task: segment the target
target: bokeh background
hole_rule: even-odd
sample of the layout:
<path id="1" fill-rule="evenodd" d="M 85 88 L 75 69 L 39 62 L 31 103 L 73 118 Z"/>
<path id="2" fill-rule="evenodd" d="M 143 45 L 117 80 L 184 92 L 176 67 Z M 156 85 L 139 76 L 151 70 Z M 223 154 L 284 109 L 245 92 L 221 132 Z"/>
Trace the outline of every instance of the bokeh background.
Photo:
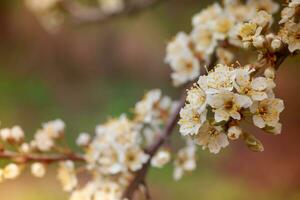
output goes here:
<path id="1" fill-rule="evenodd" d="M 122 113 L 129 113 L 134 104 L 150 88 L 161 88 L 167 94 L 176 98 L 179 91 L 171 86 L 169 67 L 163 63 L 166 43 L 179 31 L 190 31 L 190 22 L 191 16 L 212 2 L 200 0 L 169 0 L 154 8 L 132 16 L 115 19 L 103 24 L 76 25 L 66 23 L 57 33 L 49 33 L 41 26 L 36 18 L 24 5 L 22 0 L 1 0 L 0 6 L 0 118 L 3 126 L 21 125 L 30 137 L 42 122 L 58 118 L 62 118 L 67 123 L 67 143 L 75 149 L 74 140 L 79 132 L 86 131 L 93 133 L 95 125 L 105 121 L 110 116 L 118 116 Z M 235 142 L 218 155 L 214 155 L 201 151 L 198 157 L 199 166 L 196 172 L 189 174 L 177 183 L 172 180 L 172 166 L 168 165 L 164 170 L 151 170 L 149 177 L 150 190 L 154 200 L 248 200 L 252 199 L 261 200 L 300 200 L 300 129 L 299 125 L 300 99 L 300 78 L 299 57 L 288 58 L 279 71 L 277 81 L 277 95 L 284 99 L 286 108 L 282 115 L 283 129 L 282 135 L 274 136 L 259 132 L 255 135 L 263 141 L 265 148 L 263 153 L 250 152 L 241 142 Z M 35 179 L 26 172 L 17 180 L 0 183 L 0 200 L 67 200 L 67 194 L 62 192 L 55 176 L 54 169 L 50 169 L 45 179 Z"/>

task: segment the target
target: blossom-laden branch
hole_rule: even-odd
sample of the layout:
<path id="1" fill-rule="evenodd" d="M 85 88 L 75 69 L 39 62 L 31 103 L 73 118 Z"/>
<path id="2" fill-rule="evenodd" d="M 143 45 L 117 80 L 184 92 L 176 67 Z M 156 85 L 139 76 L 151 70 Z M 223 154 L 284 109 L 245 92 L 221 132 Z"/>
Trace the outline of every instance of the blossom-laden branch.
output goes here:
<path id="1" fill-rule="evenodd" d="M 4 150 L 6 151 L 0 151 L 0 158 L 10 160 L 16 163 L 23 164 L 21 163 L 34 162 L 39 162 L 47 164 L 55 163 L 63 161 L 67 161 L 70 160 L 76 162 L 85 162 L 84 158 L 81 155 L 72 153 L 62 154 L 41 155 L 37 154 L 36 155 L 32 154 L 26 154 L 18 153 L 10 151 Z"/>
<path id="2" fill-rule="evenodd" d="M 178 180 L 187 172 L 195 170 L 196 166 L 196 151 L 199 146 L 216 154 L 235 140 L 243 140 L 249 149 L 260 152 L 264 150 L 263 145 L 254 135 L 245 131 L 243 127 L 244 123 L 249 123 L 268 133 L 276 135 L 281 133 L 280 113 L 284 110 L 283 101 L 276 97 L 274 90 L 276 71 L 286 58 L 291 55 L 297 55 L 300 49 L 299 29 L 299 16 L 300 2 L 296 0 L 291 1 L 282 11 L 281 15 L 280 26 L 278 33 L 272 33 L 271 26 L 274 21 L 272 14 L 279 10 L 279 5 L 270 0 L 263 1 L 249 0 L 244 5 L 237 0 L 227 0 L 221 5 L 216 3 L 194 16 L 192 20 L 193 29 L 189 34 L 181 32 L 167 45 L 167 54 L 165 60 L 170 66 L 172 70 L 171 76 L 174 86 L 193 85 L 187 89 L 183 89 L 180 101 L 173 101 L 169 96 L 163 96 L 159 89 L 152 90 L 146 93 L 142 100 L 136 103 L 132 117 L 128 117 L 124 114 L 96 127 L 96 135 L 92 137 L 86 133 L 81 133 L 76 142 L 82 151 L 82 155 L 74 154 L 60 145 L 64 132 L 65 124 L 60 120 L 56 120 L 45 123 L 36 133 L 31 141 L 25 142 L 24 133 L 20 126 L 0 129 L 1 148 L 0 157 L 13 161 L 0 170 L 0 179 L 13 179 L 19 176 L 22 168 L 31 163 L 31 171 L 34 176 L 41 177 L 46 173 L 46 164 L 59 162 L 58 177 L 65 191 L 71 192 L 70 200 L 104 200 L 133 199 L 135 193 L 140 186 L 144 186 L 146 198 L 150 198 L 145 180 L 149 167 L 161 168 L 172 159 L 170 149 L 165 145 L 169 139 L 178 121 L 180 134 L 186 145 L 179 149 L 173 158 L 174 168 L 173 178 Z M 241 49 L 257 53 L 257 61 L 240 63 L 236 61 L 238 57 L 234 52 Z M 79 185 L 77 178 L 78 169 L 82 169 L 91 175 L 89 181 L 83 186 Z M 79 168 L 75 161 L 83 161 Z"/>

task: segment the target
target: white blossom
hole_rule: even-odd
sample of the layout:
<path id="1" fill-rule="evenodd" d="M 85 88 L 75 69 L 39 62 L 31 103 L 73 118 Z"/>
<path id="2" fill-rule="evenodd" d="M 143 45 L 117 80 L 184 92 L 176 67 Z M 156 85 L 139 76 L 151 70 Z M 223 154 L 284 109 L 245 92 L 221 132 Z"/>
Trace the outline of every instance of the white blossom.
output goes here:
<path id="1" fill-rule="evenodd" d="M 278 11 L 279 7 L 278 3 L 277 3 L 272 0 L 247 0 L 247 5 L 253 7 L 255 7 L 257 11 L 263 10 L 269 13 L 273 14 Z"/>
<path id="2" fill-rule="evenodd" d="M 44 164 L 37 162 L 35 164 L 34 162 L 31 166 L 31 171 L 32 175 L 34 175 L 36 177 L 40 178 L 44 177 L 45 173 L 46 173 L 46 169 Z"/>
<path id="3" fill-rule="evenodd" d="M 195 107 L 191 104 L 186 104 L 184 108 L 181 109 L 180 114 L 180 119 L 178 123 L 180 126 L 180 133 L 185 136 L 186 135 L 194 135 L 198 133 L 199 129 L 206 119 L 206 111 L 200 112 L 197 107 Z"/>
<path id="4" fill-rule="evenodd" d="M 170 64 L 171 67 L 173 71 L 171 75 L 174 85 L 177 86 L 181 85 L 189 81 L 193 80 L 199 75 L 200 71 L 200 65 L 199 61 L 194 55 L 190 47 L 191 41 L 188 35 L 182 32 L 181 32 L 176 35 L 176 36 L 167 46 L 166 52 L 167 50 L 165 61 L 166 63 Z"/>
<path id="5" fill-rule="evenodd" d="M 161 150 L 159 151 L 155 154 L 151 160 L 151 166 L 159 168 L 161 168 L 169 162 L 171 158 L 170 152 L 166 150 Z"/>
<path id="6" fill-rule="evenodd" d="M 198 134 L 194 137 L 194 142 L 195 140 L 196 144 L 201 145 L 203 149 L 209 149 L 210 152 L 216 154 L 223 148 L 227 147 L 229 144 L 228 139 L 223 129 L 219 126 L 214 126 L 212 125 L 208 122 L 206 122 L 200 129 Z"/>
<path id="7" fill-rule="evenodd" d="M 102 182 L 97 189 L 94 194 L 94 200 L 114 200 L 121 199 L 122 191 L 119 185 L 113 182 Z"/>
<path id="8" fill-rule="evenodd" d="M 55 119 L 57 120 L 50 121 L 46 123 L 43 124 L 43 130 L 48 134 L 50 138 L 59 138 L 64 132 L 65 127 L 65 123 L 60 119 Z"/>
<path id="9" fill-rule="evenodd" d="M 235 74 L 234 70 L 226 65 L 219 64 L 214 68 L 215 69 L 207 74 L 209 75 L 204 76 L 200 76 L 200 77 L 197 83 L 206 93 L 211 94 L 216 93 L 220 91 L 232 91 L 233 89 L 233 83 L 235 78 Z"/>
<path id="10" fill-rule="evenodd" d="M 289 22 L 285 23 L 283 28 L 279 30 L 279 35 L 282 41 L 288 45 L 288 48 L 290 52 L 293 52 L 300 49 L 300 39 L 299 35 L 300 29 L 300 24 L 298 23 L 293 22 L 291 21 L 287 21 Z"/>
<path id="11" fill-rule="evenodd" d="M 231 118 L 238 120 L 242 119 L 241 118 L 240 111 L 243 108 L 248 108 L 251 106 L 252 102 L 250 98 L 248 96 L 244 95 L 237 94 L 229 92 L 226 92 L 222 93 L 218 93 L 213 95 L 209 95 L 208 100 L 208 104 L 213 108 L 214 116 L 216 122 L 227 121 Z"/>
<path id="12" fill-rule="evenodd" d="M 49 151 L 53 148 L 55 144 L 52 138 L 48 137 L 50 136 L 42 130 L 41 130 L 37 131 L 37 132 L 34 137 L 34 143 L 36 148 L 41 151 Z"/>
<path id="13" fill-rule="evenodd" d="M 177 156 L 174 162 L 174 166 L 175 168 L 173 173 L 173 177 L 176 181 L 177 180 L 181 179 L 185 172 L 189 172 L 195 170 L 196 166 L 196 160 L 195 156 L 196 152 L 196 148 L 193 144 L 189 143 L 186 147 L 183 148 L 178 151 Z"/>
<path id="14" fill-rule="evenodd" d="M 277 124 L 279 120 L 279 114 L 283 111 L 284 107 L 283 101 L 281 99 L 275 98 L 269 98 L 259 102 L 254 102 L 252 106 L 250 107 L 250 111 L 254 114 L 253 117 L 253 122 L 257 127 L 262 128 L 267 127 L 265 126 L 275 127 Z"/>
<path id="15" fill-rule="evenodd" d="M 3 170 L 3 177 L 6 179 L 14 179 L 18 177 L 20 175 L 21 171 L 20 167 L 16 164 L 12 163 L 7 165 L 6 165 Z"/>
<path id="16" fill-rule="evenodd" d="M 61 183 L 64 191 L 71 191 L 76 187 L 78 183 L 76 175 L 74 163 L 71 161 L 63 161 L 65 162 L 61 162 L 58 169 L 57 177 Z"/>
<path id="17" fill-rule="evenodd" d="M 91 136 L 87 133 L 80 133 L 76 141 L 76 144 L 79 146 L 87 146 L 91 140 Z"/>

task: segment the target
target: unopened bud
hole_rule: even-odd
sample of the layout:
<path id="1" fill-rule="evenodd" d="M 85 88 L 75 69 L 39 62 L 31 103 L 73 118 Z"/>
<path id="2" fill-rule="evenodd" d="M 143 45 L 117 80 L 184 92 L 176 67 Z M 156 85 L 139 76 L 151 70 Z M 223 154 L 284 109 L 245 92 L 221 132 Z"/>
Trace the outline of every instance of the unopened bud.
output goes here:
<path id="1" fill-rule="evenodd" d="M 46 172 L 45 165 L 41 163 L 33 163 L 31 166 L 31 171 L 32 175 L 38 178 L 42 178 L 44 176 Z"/>
<path id="2" fill-rule="evenodd" d="M 11 130 L 11 136 L 13 140 L 17 143 L 21 142 L 24 138 L 24 133 L 22 129 L 20 129 L 22 128 L 18 126 L 14 126 Z"/>
<path id="3" fill-rule="evenodd" d="M 23 143 L 20 147 L 20 152 L 25 153 L 23 154 L 28 154 L 30 152 L 30 148 L 31 149 L 29 144 L 27 143 Z"/>
<path id="4" fill-rule="evenodd" d="M 83 147 L 88 145 L 90 143 L 91 139 L 90 135 L 87 133 L 81 133 L 78 137 L 76 141 L 76 144 L 79 146 L 83 146 Z"/>
<path id="5" fill-rule="evenodd" d="M 253 40 L 253 46 L 257 48 L 263 48 L 266 40 L 265 39 L 264 37 L 260 35 L 260 36 L 255 37 Z"/>
<path id="6" fill-rule="evenodd" d="M 11 130 L 8 128 L 3 128 L 5 129 L 1 129 L 0 132 L 0 137 L 2 141 L 7 142 L 9 139 L 11 135 Z"/>
<path id="7" fill-rule="evenodd" d="M 273 67 L 269 67 L 267 68 L 266 68 L 264 72 L 264 76 L 267 78 L 274 79 L 275 77 L 275 69 Z"/>
<path id="8" fill-rule="evenodd" d="M 277 51 L 281 49 L 282 45 L 282 41 L 280 39 L 276 38 L 274 39 L 273 39 L 271 43 L 271 47 L 273 51 Z"/>
<path id="9" fill-rule="evenodd" d="M 228 138 L 232 140 L 237 140 L 240 136 L 242 133 L 242 131 L 240 127 L 236 126 L 233 126 L 229 128 L 228 131 Z"/>
<path id="10" fill-rule="evenodd" d="M 3 177 L 6 179 L 14 179 L 19 176 L 21 171 L 19 166 L 13 163 L 10 164 L 7 165 L 7 167 L 6 165 L 3 171 Z"/>
<path id="11" fill-rule="evenodd" d="M 244 133 L 243 134 L 243 138 L 248 148 L 253 151 L 260 152 L 264 151 L 264 148 L 261 142 L 254 136 L 250 134 Z"/>

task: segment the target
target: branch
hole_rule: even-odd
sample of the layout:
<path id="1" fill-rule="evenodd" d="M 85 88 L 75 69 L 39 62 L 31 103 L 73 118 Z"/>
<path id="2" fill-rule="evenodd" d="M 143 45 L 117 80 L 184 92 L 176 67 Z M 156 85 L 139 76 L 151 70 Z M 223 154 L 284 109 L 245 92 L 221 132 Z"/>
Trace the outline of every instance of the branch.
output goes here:
<path id="1" fill-rule="evenodd" d="M 146 150 L 145 152 L 150 155 L 150 158 L 147 163 L 144 164 L 141 170 L 137 171 L 134 178 L 125 191 L 123 195 L 123 198 L 132 199 L 133 196 L 139 185 L 145 181 L 145 178 L 147 173 L 150 166 L 151 160 L 152 158 L 158 150 L 171 135 L 173 132 L 173 130 L 177 123 L 180 110 L 184 106 L 186 95 L 186 90 L 185 88 L 182 92 L 179 104 L 174 112 L 170 117 L 164 129 L 155 143 L 147 149 Z M 275 63 L 273 68 L 278 69 L 283 62 L 290 54 L 286 47 L 281 52 L 276 53 L 277 59 Z M 216 64 L 217 60 L 215 53 L 212 55 L 212 59 L 209 65 L 209 70 Z"/>
<path id="2" fill-rule="evenodd" d="M 164 0 L 144 0 L 140 2 L 138 1 L 125 1 L 125 4 L 123 9 L 114 11 L 115 12 L 107 13 L 103 12 L 98 8 L 90 8 L 84 7 L 78 3 L 74 1 L 70 0 L 62 0 L 59 2 L 62 7 L 70 14 L 76 24 L 77 23 L 81 24 L 84 23 L 103 23 L 114 18 L 121 17 L 121 16 L 137 14 L 144 10 L 154 7 L 160 3 L 166 1 Z"/>
<path id="3" fill-rule="evenodd" d="M 83 162 L 86 160 L 81 155 L 73 153 L 63 154 L 44 155 L 30 154 L 25 154 L 17 153 L 9 151 L 1 151 L 0 154 L 0 159 L 8 159 L 12 160 L 17 163 L 34 162 L 40 162 L 49 164 L 57 162 L 69 160 L 81 162 Z"/>

